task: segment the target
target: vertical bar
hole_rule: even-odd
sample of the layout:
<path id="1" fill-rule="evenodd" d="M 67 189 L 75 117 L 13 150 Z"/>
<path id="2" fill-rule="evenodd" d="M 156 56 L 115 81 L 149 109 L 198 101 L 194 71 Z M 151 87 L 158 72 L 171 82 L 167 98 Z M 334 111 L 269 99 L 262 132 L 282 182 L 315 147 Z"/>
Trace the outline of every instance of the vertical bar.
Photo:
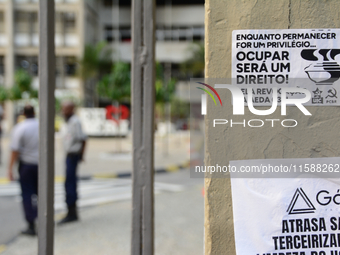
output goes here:
<path id="1" fill-rule="evenodd" d="M 155 35 L 154 31 L 155 17 L 155 0 L 133 0 L 132 5 L 132 35 L 133 46 L 132 69 L 132 120 L 133 142 L 133 199 L 132 222 L 132 242 L 131 255 L 152 255 L 154 252 L 154 209 L 153 205 L 154 199 L 153 181 L 154 169 L 153 149 L 154 139 L 154 101 L 155 89 L 154 85 L 155 75 L 155 62 L 154 58 L 155 46 Z"/>
<path id="2" fill-rule="evenodd" d="M 5 14 L 6 26 L 6 31 L 8 42 L 6 49 L 5 58 L 5 84 L 7 88 L 11 88 L 14 83 L 14 14 L 13 1 L 8 1 L 6 5 L 7 6 Z M 5 116 L 7 124 L 7 127 L 9 130 L 13 128 L 14 124 L 14 102 L 7 100 L 5 104 Z"/>
<path id="3" fill-rule="evenodd" d="M 39 123 L 40 127 L 39 146 L 39 160 L 38 209 L 38 255 L 49 255 L 53 254 L 54 236 L 54 127 L 55 105 L 54 91 L 55 89 L 55 54 L 54 37 L 55 9 L 53 0 L 39 0 L 39 7 L 39 63 Z"/>

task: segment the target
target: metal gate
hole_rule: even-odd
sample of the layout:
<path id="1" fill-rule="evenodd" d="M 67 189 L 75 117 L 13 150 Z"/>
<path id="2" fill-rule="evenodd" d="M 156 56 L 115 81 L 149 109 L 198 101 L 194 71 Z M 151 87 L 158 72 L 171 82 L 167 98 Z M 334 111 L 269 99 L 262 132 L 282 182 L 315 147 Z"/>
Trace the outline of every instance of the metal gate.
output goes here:
<path id="1" fill-rule="evenodd" d="M 132 7 L 133 54 L 132 65 L 132 120 L 133 142 L 133 206 L 131 254 L 153 254 L 154 249 L 153 200 L 153 175 L 154 171 L 153 160 L 154 118 L 154 60 L 155 38 L 154 34 L 155 14 L 155 0 L 132 0 Z M 53 255 L 54 241 L 54 126 L 55 104 L 54 94 L 55 86 L 55 47 L 54 43 L 55 3 L 51 0 L 39 0 L 39 40 L 39 103 L 40 107 L 39 120 L 40 127 L 39 162 L 39 187 L 38 222 L 39 226 L 38 233 L 38 255 Z"/>

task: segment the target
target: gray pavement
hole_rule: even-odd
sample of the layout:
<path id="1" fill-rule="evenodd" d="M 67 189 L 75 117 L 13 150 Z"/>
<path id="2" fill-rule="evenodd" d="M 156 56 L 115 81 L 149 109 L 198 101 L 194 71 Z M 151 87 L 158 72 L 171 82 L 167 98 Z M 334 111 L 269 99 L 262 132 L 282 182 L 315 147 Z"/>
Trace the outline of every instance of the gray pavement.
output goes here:
<path id="1" fill-rule="evenodd" d="M 184 171 L 162 175 L 156 178 L 156 183 L 180 185 L 182 189 L 158 193 L 155 197 L 155 254 L 175 254 L 192 255 L 203 254 L 203 240 L 204 200 L 201 192 L 203 185 L 203 180 L 199 179 L 190 179 L 188 169 Z M 117 254 L 122 255 L 130 253 L 131 218 L 131 199 L 123 201 L 82 208 L 80 212 L 81 218 L 80 222 L 54 228 L 55 230 L 55 255 L 100 254 Z M 18 236 L 14 241 L 4 247 L 5 250 L 0 255 L 32 255 L 37 254 L 37 238 L 33 238 L 22 236 Z"/>
<path id="2" fill-rule="evenodd" d="M 79 204 L 81 221 L 76 223 L 55 228 L 55 254 L 69 255 L 86 254 L 130 254 L 131 216 L 131 179 L 93 178 L 89 180 L 81 180 L 79 186 L 80 199 Z M 203 179 L 190 179 L 189 170 L 155 175 L 155 254 L 203 254 L 203 199 L 201 192 L 203 185 Z M 2 157 L 3 163 L 0 167 L 0 255 L 12 254 L 33 255 L 37 254 L 37 238 L 31 238 L 17 235 L 24 225 L 20 199 L 20 189 L 17 183 L 9 183 L 6 178 L 6 174 L 9 151 L 9 139 L 5 137 L 2 142 L 3 153 Z M 131 136 L 123 139 L 109 138 L 89 138 L 85 160 L 81 165 L 79 171 L 79 176 L 95 176 L 108 177 L 121 172 L 131 172 Z M 155 168 L 168 168 L 172 166 L 182 164 L 189 160 L 189 133 L 184 132 L 169 135 L 169 145 L 164 138 L 156 136 L 155 145 Z M 61 218 L 65 210 L 63 185 L 64 159 L 60 138 L 56 134 L 56 166 L 55 215 L 56 220 Z"/>
<path id="3" fill-rule="evenodd" d="M 132 148 L 132 137 L 130 135 L 125 138 L 115 138 L 111 137 L 95 138 L 89 138 L 87 143 L 84 162 L 81 163 L 78 170 L 78 176 L 84 176 L 99 175 L 103 176 L 116 174 L 122 172 L 131 172 L 132 168 L 132 156 L 131 152 Z M 162 168 L 185 163 L 189 160 L 189 132 L 183 131 L 170 134 L 168 140 L 167 138 L 155 135 L 155 169 Z M 62 146 L 62 142 L 60 136 L 56 133 L 55 140 L 55 175 L 61 178 L 64 174 L 64 154 Z M 0 184 L 6 181 L 9 156 L 9 144 L 10 140 L 9 136 L 5 136 L 1 141 L 2 153 L 2 163 L 0 166 Z"/>
<path id="4" fill-rule="evenodd" d="M 12 197 L 0 197 L 0 246 L 9 242 L 12 241 L 25 226 L 25 222 L 23 216 L 22 209 L 22 205 Z M 1 246 L 0 249 L 1 252 Z"/>

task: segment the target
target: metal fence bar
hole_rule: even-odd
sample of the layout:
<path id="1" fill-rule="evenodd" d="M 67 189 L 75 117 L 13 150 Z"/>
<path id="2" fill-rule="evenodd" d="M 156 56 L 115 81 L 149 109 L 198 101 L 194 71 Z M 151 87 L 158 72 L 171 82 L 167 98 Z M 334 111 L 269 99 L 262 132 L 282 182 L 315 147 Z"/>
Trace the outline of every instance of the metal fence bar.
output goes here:
<path id="1" fill-rule="evenodd" d="M 39 145 L 39 165 L 38 210 L 38 255 L 49 255 L 53 254 L 54 238 L 54 127 L 55 105 L 54 91 L 55 89 L 55 54 L 54 35 L 55 11 L 54 0 L 39 0 L 39 7 L 39 76 L 39 124 L 40 128 Z"/>
<path id="2" fill-rule="evenodd" d="M 155 64 L 154 60 L 155 44 L 155 34 L 154 30 L 155 18 L 155 0 L 133 0 L 132 5 L 132 35 L 133 46 L 132 69 L 132 120 L 133 142 L 133 199 L 132 222 L 132 240 L 131 255 L 152 255 L 154 252 L 154 187 L 153 183 L 154 171 L 154 160 L 153 156 L 154 140 L 154 105 L 155 89 L 154 85 L 155 75 Z"/>

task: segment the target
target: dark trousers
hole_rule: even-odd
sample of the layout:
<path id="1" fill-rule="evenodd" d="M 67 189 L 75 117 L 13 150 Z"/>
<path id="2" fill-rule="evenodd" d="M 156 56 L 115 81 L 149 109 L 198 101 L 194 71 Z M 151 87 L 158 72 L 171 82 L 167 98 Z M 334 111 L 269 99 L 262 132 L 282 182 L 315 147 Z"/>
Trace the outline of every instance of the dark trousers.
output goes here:
<path id="1" fill-rule="evenodd" d="M 80 159 L 80 155 L 78 154 L 67 154 L 66 161 L 66 177 L 65 184 L 66 198 L 66 202 L 68 206 L 71 206 L 75 205 L 78 198 L 77 191 L 77 177 L 76 175 L 78 163 Z"/>
<path id="2" fill-rule="evenodd" d="M 26 220 L 29 222 L 34 222 L 37 216 L 37 205 L 33 200 L 35 195 L 37 199 L 38 185 L 38 166 L 34 164 L 28 164 L 20 161 L 19 166 L 19 170 L 20 182 L 22 193 L 23 206 Z"/>

